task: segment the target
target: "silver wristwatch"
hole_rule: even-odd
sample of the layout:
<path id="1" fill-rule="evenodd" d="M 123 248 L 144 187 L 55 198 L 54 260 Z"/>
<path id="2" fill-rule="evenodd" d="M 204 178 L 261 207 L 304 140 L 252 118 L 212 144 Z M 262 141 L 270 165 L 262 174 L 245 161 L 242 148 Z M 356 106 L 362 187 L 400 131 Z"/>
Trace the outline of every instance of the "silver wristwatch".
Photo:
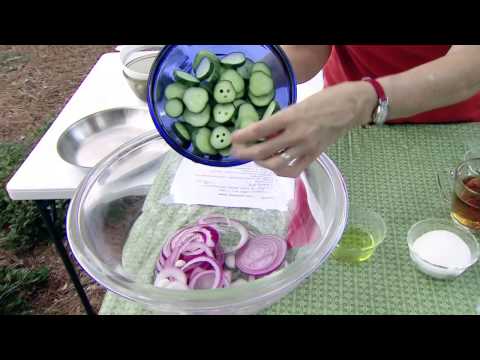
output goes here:
<path id="1" fill-rule="evenodd" d="M 377 106 L 372 115 L 372 120 L 373 124 L 378 125 L 384 125 L 388 117 L 389 109 L 389 98 L 387 97 L 383 99 L 379 99 L 379 102 Z"/>

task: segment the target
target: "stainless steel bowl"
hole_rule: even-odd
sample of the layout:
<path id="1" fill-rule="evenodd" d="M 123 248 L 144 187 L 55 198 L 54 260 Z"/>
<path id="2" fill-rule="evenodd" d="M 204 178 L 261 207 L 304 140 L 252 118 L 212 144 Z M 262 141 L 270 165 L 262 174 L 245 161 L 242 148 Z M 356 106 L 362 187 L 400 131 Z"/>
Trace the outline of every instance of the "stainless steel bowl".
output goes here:
<path id="1" fill-rule="evenodd" d="M 337 166 L 324 154 L 306 170 L 304 180 L 309 192 L 309 206 L 320 229 L 312 242 L 295 253 L 294 258 L 280 275 L 248 283 L 242 287 L 199 291 L 179 291 L 157 288 L 139 281 L 123 267 L 122 252 L 131 228 L 142 211 L 144 201 L 167 153 L 172 151 L 155 130 L 122 146 L 97 165 L 86 177 L 77 190 L 71 202 L 67 218 L 67 231 L 70 247 L 81 266 L 99 283 L 116 294 L 152 309 L 157 313 L 172 314 L 236 314 L 255 313 L 274 303 L 294 289 L 325 261 L 339 242 L 347 222 L 348 198 L 344 181 Z"/>
<path id="2" fill-rule="evenodd" d="M 92 168 L 102 159 L 123 144 L 153 128 L 151 117 L 147 109 L 121 108 L 116 108 L 95 113 L 84 118 L 78 121 L 65 130 L 59 139 L 57 145 L 57 149 L 58 153 L 63 160 L 73 165 L 85 168 Z"/>

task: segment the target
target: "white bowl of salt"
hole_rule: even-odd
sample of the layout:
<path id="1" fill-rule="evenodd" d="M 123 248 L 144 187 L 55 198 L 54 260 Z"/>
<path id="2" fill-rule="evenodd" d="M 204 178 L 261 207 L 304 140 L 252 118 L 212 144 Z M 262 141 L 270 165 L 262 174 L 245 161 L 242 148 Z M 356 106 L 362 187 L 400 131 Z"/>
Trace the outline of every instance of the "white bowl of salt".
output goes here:
<path id="1" fill-rule="evenodd" d="M 407 238 L 410 254 L 412 260 L 420 271 L 434 278 L 441 279 L 451 279 L 460 275 L 478 261 L 480 251 L 478 242 L 473 234 L 448 221 L 437 219 L 427 219 L 414 224 L 410 229 L 408 233 Z"/>

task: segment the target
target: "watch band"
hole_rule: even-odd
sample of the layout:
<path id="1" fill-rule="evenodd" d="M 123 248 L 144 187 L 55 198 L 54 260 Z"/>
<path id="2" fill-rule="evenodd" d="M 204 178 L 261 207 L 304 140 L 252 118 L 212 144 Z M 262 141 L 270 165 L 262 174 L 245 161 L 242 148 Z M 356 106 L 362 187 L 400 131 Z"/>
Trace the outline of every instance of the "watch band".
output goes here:
<path id="1" fill-rule="evenodd" d="M 370 83 L 373 87 L 377 95 L 378 99 L 378 104 L 373 112 L 372 117 L 372 123 L 376 125 L 383 125 L 386 121 L 388 116 L 389 104 L 389 99 L 386 95 L 382 85 L 376 80 L 369 77 L 365 77 L 361 79 Z"/>

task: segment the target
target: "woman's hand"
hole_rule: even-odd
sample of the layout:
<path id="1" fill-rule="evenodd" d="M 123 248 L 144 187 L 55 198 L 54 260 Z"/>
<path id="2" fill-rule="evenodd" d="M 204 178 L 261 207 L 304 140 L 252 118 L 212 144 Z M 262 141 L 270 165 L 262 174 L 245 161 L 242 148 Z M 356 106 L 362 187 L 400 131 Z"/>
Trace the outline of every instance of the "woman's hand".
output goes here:
<path id="1" fill-rule="evenodd" d="M 233 134 L 233 154 L 236 158 L 253 160 L 261 166 L 273 170 L 277 175 L 287 177 L 297 177 L 313 161 L 340 137 L 356 126 L 368 123 L 371 118 L 372 111 L 377 103 L 377 96 L 372 86 L 365 82 L 349 82 L 333 86 L 321 91 L 301 102 L 275 114 L 270 118 L 263 120 Z M 256 143 L 261 139 L 267 138 L 264 142 Z"/>

